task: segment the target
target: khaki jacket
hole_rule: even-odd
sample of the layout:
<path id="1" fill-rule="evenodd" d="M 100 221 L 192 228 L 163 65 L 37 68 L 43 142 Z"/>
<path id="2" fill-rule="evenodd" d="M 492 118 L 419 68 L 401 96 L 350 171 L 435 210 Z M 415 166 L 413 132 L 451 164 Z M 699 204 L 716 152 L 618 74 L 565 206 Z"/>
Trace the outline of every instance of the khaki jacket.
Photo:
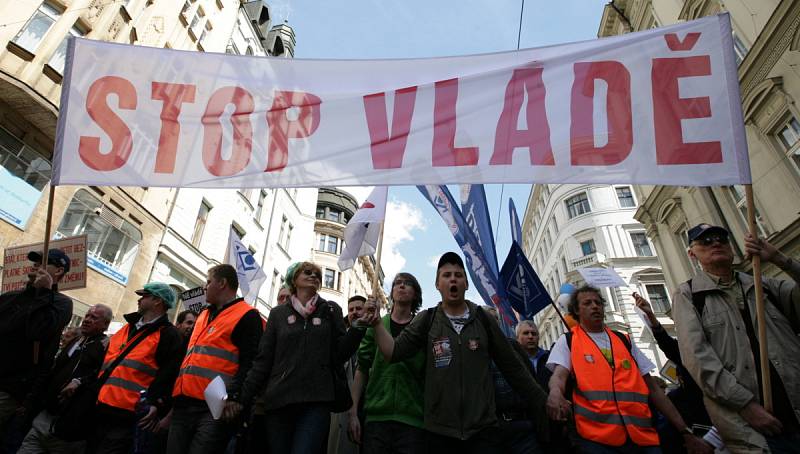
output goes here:
<path id="1" fill-rule="evenodd" d="M 673 312 L 683 364 L 703 391 L 705 404 L 712 421 L 719 431 L 731 452 L 762 452 L 767 449 L 766 439 L 746 422 L 738 412 L 752 400 L 759 398 L 758 381 L 754 359 L 742 317 L 736 302 L 720 290 L 714 279 L 704 272 L 700 272 L 689 282 L 682 283 L 673 297 Z M 786 271 L 794 281 L 763 278 L 763 284 L 777 300 L 766 303 L 766 323 L 769 357 L 783 381 L 796 415 L 800 419 L 800 359 L 800 341 L 791 326 L 800 326 L 800 264 L 792 260 L 792 269 Z M 752 276 L 742 273 L 736 273 L 746 297 L 752 320 L 755 326 L 755 290 Z M 706 292 L 703 314 L 698 314 L 692 302 L 692 293 Z M 752 329 L 757 333 L 757 326 Z"/>

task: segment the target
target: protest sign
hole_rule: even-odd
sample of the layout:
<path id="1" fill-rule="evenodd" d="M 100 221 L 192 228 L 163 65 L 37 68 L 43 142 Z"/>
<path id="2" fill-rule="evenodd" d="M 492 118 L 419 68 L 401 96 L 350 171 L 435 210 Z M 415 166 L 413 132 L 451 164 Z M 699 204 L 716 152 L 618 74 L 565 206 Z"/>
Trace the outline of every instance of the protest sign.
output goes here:
<path id="1" fill-rule="evenodd" d="M 206 297 L 204 287 L 197 287 L 185 291 L 180 294 L 181 302 L 182 300 L 183 310 L 191 310 L 196 313 L 199 313 L 206 305 Z"/>
<path id="2" fill-rule="evenodd" d="M 597 288 L 616 287 L 627 287 L 627 283 L 619 276 L 613 268 L 593 268 L 586 267 L 577 269 L 577 270 L 586 282 L 589 285 Z"/>
<path id="3" fill-rule="evenodd" d="M 680 24 L 596 40 L 493 54 L 421 59 L 375 60 L 318 60 L 259 58 L 128 45 L 69 37 L 53 168 L 53 184 L 219 188 L 372 185 L 434 185 L 458 183 L 622 183 L 685 185 L 743 185 L 751 182 L 729 17 L 726 13 Z"/>
<path id="4" fill-rule="evenodd" d="M 82 235 L 50 241 L 49 249 L 57 248 L 64 251 L 70 259 L 70 270 L 64 276 L 58 284 L 59 290 L 62 291 L 86 287 L 87 235 Z M 3 266 L 2 293 L 24 288 L 28 280 L 28 274 L 33 270 L 33 263 L 27 258 L 30 251 L 43 252 L 44 243 L 36 243 L 5 248 Z"/>

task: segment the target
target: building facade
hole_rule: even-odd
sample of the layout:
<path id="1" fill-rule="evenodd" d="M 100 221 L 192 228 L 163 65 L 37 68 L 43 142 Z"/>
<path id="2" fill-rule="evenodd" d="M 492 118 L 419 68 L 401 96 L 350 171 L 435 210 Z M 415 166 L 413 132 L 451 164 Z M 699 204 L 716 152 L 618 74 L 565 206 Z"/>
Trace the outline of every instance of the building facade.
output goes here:
<path id="1" fill-rule="evenodd" d="M 4 25 L 0 30 L 0 176 L 0 251 L 10 246 L 41 242 L 44 236 L 52 156 L 68 35 L 120 43 L 198 51 L 224 52 L 239 36 L 252 37 L 259 46 L 253 55 L 270 55 L 279 36 L 281 56 L 292 56 L 295 35 L 285 23 L 272 30 L 271 21 L 259 22 L 261 1 L 243 4 L 235 0 L 127 0 L 122 2 L 46 0 L 40 3 L 0 2 L 0 14 Z M 212 235 L 207 236 L 210 250 L 192 249 L 192 235 L 200 199 L 190 191 L 160 188 L 106 187 L 59 187 L 55 192 L 52 227 L 55 237 L 88 233 L 88 258 L 87 287 L 67 292 L 75 301 L 74 311 L 76 324 L 91 304 L 104 303 L 114 310 L 116 319 L 136 308 L 137 297 L 134 291 L 153 278 L 165 278 L 179 290 L 202 283 L 207 266 L 219 260 L 218 244 L 211 245 Z M 223 212 L 229 204 L 235 210 L 219 219 L 244 219 L 254 238 L 244 238 L 263 254 L 269 249 L 268 232 L 259 235 L 252 219 L 262 196 L 256 191 L 243 198 L 235 191 L 229 191 L 228 200 L 241 200 L 238 205 L 217 200 L 217 212 Z M 275 214 L 284 201 L 274 190 L 271 205 L 265 202 L 266 211 Z M 146 152 L 157 144 L 141 141 L 134 145 L 134 152 Z M 292 217 L 304 210 L 311 212 L 315 203 L 307 202 L 308 193 L 301 198 L 308 207 L 289 212 Z M 189 222 L 183 217 L 186 211 L 194 211 Z M 310 250 L 298 245 L 295 252 Z"/>
<path id="2" fill-rule="evenodd" d="M 373 294 L 372 287 L 375 276 L 376 260 L 373 256 L 359 257 L 352 269 L 341 271 L 338 265 L 338 259 L 344 247 L 344 228 L 358 208 L 358 203 L 352 195 L 340 189 L 326 187 L 318 189 L 318 194 L 314 227 L 315 240 L 312 260 L 322 268 L 322 288 L 320 293 L 324 298 L 335 301 L 345 308 L 347 300 L 354 295 L 367 296 Z M 387 302 L 384 293 L 380 289 L 379 298 L 384 308 Z M 378 282 L 380 288 L 383 284 L 383 271 L 379 269 Z"/>
<path id="3" fill-rule="evenodd" d="M 647 0 L 614 1 L 606 7 L 600 25 L 599 36 L 609 36 L 698 18 L 726 11 L 730 13 L 733 31 L 734 50 L 738 64 L 738 71 L 753 184 L 758 232 L 788 255 L 796 257 L 800 252 L 800 152 L 800 110 L 795 102 L 800 99 L 800 75 L 796 69 L 800 61 L 800 1 L 786 0 L 768 0 L 756 2 L 724 2 L 717 0 L 694 0 L 659 2 Z M 686 230 L 701 222 L 720 225 L 732 232 L 733 246 L 741 269 L 748 270 L 751 262 L 743 260 L 743 237 L 747 230 L 744 188 L 740 186 L 702 188 L 698 187 L 643 186 L 635 189 L 641 204 L 634 217 L 644 224 L 662 262 L 668 287 L 673 291 L 695 271 L 696 267 L 687 256 Z M 769 275 L 778 275 L 781 271 L 768 264 L 763 271 Z"/>
<path id="4" fill-rule="evenodd" d="M 660 368 L 667 361 L 658 349 L 653 337 L 634 310 L 633 292 L 639 293 L 650 300 L 657 316 L 666 329 L 671 330 L 674 324 L 669 317 L 670 301 L 661 267 L 652 245 L 646 235 L 644 226 L 633 218 L 638 202 L 631 186 L 625 185 L 533 185 L 522 225 L 524 251 L 549 293 L 555 300 L 563 283 L 571 283 L 577 287 L 586 284 L 577 269 L 585 267 L 613 268 L 629 286 L 601 289 L 606 300 L 605 322 L 610 328 L 631 334 L 637 345 Z M 540 344 L 548 349 L 566 329 L 555 309 L 550 305 L 534 317 L 540 332 Z"/>

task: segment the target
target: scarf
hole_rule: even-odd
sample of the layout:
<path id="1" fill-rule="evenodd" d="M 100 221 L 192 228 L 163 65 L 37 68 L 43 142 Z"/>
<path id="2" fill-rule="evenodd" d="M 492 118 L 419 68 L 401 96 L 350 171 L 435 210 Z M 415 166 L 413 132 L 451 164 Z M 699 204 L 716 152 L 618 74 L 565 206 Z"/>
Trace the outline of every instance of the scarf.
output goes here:
<path id="1" fill-rule="evenodd" d="M 307 301 L 304 305 L 295 295 L 291 295 L 291 303 L 293 308 L 305 319 L 315 311 L 319 296 L 317 293 L 312 298 Z"/>

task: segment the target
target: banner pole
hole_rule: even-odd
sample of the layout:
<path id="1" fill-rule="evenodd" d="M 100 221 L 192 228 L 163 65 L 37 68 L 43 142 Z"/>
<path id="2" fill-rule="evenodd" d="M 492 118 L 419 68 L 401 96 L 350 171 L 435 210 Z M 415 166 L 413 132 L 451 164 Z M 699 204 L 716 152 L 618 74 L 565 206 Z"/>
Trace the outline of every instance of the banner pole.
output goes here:
<path id="1" fill-rule="evenodd" d="M 382 251 L 382 247 L 384 230 L 384 220 L 380 224 L 380 230 L 379 237 L 376 254 L 376 261 L 373 278 L 372 286 L 373 294 L 377 300 L 378 295 L 379 281 L 379 274 Z"/>
<path id="2" fill-rule="evenodd" d="M 48 254 L 50 242 L 53 209 L 55 189 L 56 186 L 51 184 L 49 190 L 48 202 L 46 220 L 44 240 L 44 251 L 42 257 L 42 267 L 46 267 L 47 265 Z"/>
<path id="3" fill-rule="evenodd" d="M 766 330 L 764 294 L 762 286 L 761 261 L 759 255 L 753 255 L 751 259 L 753 267 L 753 275 L 756 300 L 756 313 L 760 355 L 760 363 L 762 383 L 763 403 L 763 407 L 769 412 L 773 410 L 770 379 L 770 371 Z M 754 238 L 758 239 L 758 234 L 755 216 L 755 209 L 753 192 L 751 184 L 744 185 L 747 205 L 748 222 L 749 232 Z"/>
<path id="4" fill-rule="evenodd" d="M 569 330 L 569 326 L 566 320 L 563 315 L 554 301 L 551 301 L 551 304 L 563 323 L 568 332 Z"/>

